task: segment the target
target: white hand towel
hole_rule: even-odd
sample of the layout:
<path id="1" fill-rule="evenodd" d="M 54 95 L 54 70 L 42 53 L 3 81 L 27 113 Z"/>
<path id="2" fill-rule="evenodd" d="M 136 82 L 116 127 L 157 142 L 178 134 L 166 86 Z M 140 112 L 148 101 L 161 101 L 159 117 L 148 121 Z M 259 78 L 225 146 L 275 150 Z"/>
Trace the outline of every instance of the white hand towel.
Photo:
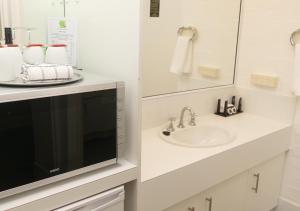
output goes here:
<path id="1" fill-rule="evenodd" d="M 295 53 L 294 66 L 294 70 L 293 85 L 293 89 L 294 93 L 296 96 L 300 96 L 300 44 L 297 44 L 295 47 Z"/>
<path id="2" fill-rule="evenodd" d="M 173 57 L 172 63 L 170 68 L 170 72 L 172 73 L 179 74 L 187 74 L 192 72 L 193 54 L 193 43 L 191 38 L 193 37 L 189 36 L 179 36 L 177 42 L 175 50 Z"/>
<path id="3" fill-rule="evenodd" d="M 30 65 L 24 64 L 22 68 L 22 72 L 21 76 L 23 80 L 30 81 L 54 80 L 66 80 L 72 78 L 74 71 L 72 67 L 73 66 L 65 65 L 50 65 L 46 64 L 36 65 Z"/>

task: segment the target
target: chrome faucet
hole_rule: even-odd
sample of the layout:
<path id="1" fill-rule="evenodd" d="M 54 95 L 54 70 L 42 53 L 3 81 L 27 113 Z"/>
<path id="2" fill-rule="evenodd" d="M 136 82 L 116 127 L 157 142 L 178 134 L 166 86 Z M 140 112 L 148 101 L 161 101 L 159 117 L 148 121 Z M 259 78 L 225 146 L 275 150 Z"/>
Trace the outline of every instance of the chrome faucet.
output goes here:
<path id="1" fill-rule="evenodd" d="M 181 112 L 180 119 L 179 123 L 177 127 L 180 128 L 185 128 L 184 123 L 184 115 L 186 111 L 189 111 L 191 118 L 189 124 L 191 126 L 196 126 L 196 116 L 195 111 L 194 113 L 190 107 L 184 107 Z"/>

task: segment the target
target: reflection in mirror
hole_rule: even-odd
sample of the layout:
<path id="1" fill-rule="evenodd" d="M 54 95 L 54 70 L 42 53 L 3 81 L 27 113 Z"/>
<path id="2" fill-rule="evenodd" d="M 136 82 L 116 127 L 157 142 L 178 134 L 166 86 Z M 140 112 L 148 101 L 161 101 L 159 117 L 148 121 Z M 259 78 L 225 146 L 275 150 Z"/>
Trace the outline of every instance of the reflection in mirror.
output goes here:
<path id="1" fill-rule="evenodd" d="M 64 17 L 64 0 L 0 0 L 0 14 L 1 36 L 1 42 L 3 43 L 5 38 L 3 29 L 7 27 L 12 28 L 14 36 L 13 36 L 15 44 L 24 45 L 31 43 L 47 43 L 47 22 L 49 17 Z"/>
<path id="2" fill-rule="evenodd" d="M 151 0 L 148 1 L 145 5 L 143 16 L 142 53 L 142 67 L 143 95 L 144 97 L 204 88 L 233 84 L 234 78 L 236 54 L 238 35 L 241 1 L 239 0 L 175 0 L 160 0 L 160 8 L 159 17 L 150 17 Z"/>

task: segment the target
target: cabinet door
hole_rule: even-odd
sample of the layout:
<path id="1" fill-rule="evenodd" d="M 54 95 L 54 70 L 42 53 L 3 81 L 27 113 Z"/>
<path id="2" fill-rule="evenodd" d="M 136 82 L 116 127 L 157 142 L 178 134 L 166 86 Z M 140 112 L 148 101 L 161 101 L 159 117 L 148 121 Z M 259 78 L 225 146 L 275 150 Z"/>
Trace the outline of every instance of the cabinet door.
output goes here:
<path id="1" fill-rule="evenodd" d="M 246 198 L 245 197 L 246 193 L 247 181 L 247 173 L 244 173 L 229 180 L 221 184 L 216 186 L 202 194 L 202 203 L 199 211 L 240 211 L 245 210 L 244 207 Z"/>
<path id="2" fill-rule="evenodd" d="M 247 196 L 246 206 L 248 211 L 267 211 L 272 209 L 278 205 L 278 199 L 280 195 L 282 180 L 283 171 L 285 158 L 285 154 L 280 156 L 253 169 L 249 171 L 248 179 Z"/>
<path id="3" fill-rule="evenodd" d="M 201 202 L 203 200 L 200 200 L 201 194 L 199 194 L 195 196 L 171 207 L 163 211 L 202 211 L 200 210 Z"/>
<path id="4" fill-rule="evenodd" d="M 212 188 L 172 207 L 164 211 L 268 211 L 274 208 L 277 204 L 281 189 L 281 185 L 285 155 L 282 155 L 253 169 L 252 169 Z"/>

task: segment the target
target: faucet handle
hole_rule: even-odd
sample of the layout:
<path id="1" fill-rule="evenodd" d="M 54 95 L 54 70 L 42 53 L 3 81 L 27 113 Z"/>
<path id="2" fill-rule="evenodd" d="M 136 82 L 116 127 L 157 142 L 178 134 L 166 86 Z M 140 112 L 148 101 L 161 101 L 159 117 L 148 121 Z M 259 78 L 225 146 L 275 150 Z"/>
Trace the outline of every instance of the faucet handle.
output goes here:
<path id="1" fill-rule="evenodd" d="M 191 115 L 191 119 L 189 123 L 190 126 L 196 126 L 196 120 L 197 114 L 194 112 L 192 112 Z"/>
<path id="2" fill-rule="evenodd" d="M 169 124 L 169 125 L 166 130 L 169 132 L 174 132 L 175 131 L 174 124 L 175 120 L 176 122 L 176 117 L 173 117 L 169 118 L 170 123 Z"/>

